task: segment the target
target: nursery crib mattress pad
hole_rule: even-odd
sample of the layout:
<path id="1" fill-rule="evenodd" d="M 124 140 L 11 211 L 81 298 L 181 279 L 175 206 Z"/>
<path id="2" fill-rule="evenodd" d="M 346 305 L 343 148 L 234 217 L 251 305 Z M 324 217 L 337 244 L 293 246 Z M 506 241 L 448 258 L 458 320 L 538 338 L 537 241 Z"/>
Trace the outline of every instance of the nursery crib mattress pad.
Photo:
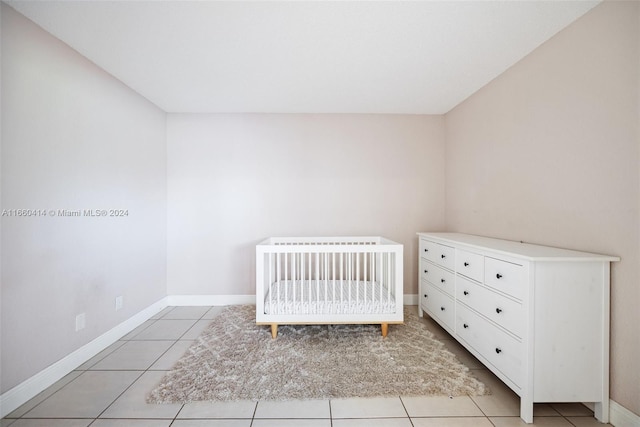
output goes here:
<path id="1" fill-rule="evenodd" d="M 395 313 L 396 305 L 394 296 L 388 291 L 387 287 L 376 282 L 348 280 L 329 280 L 325 281 L 307 280 L 290 280 L 271 283 L 264 302 L 265 314 L 378 314 Z"/>

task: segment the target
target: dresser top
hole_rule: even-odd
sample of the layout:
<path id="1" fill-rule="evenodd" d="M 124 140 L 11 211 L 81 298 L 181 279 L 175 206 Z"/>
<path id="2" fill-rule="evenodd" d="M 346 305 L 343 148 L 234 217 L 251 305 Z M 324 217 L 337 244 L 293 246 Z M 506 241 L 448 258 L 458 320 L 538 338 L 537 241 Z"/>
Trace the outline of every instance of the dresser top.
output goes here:
<path id="1" fill-rule="evenodd" d="M 619 257 L 591 253 L 558 248 L 531 244 L 514 241 L 504 240 L 460 233 L 434 232 L 418 232 L 419 236 L 428 238 L 433 241 L 445 244 L 452 244 L 461 245 L 470 250 L 477 249 L 488 250 L 505 255 L 515 257 L 521 258 L 532 261 L 620 261 Z"/>

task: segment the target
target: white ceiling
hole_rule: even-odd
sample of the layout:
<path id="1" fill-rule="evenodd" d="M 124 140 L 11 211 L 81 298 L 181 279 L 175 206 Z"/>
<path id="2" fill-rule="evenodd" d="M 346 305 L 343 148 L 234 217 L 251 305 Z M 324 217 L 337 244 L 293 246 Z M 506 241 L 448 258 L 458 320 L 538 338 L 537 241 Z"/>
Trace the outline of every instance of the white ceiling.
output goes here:
<path id="1" fill-rule="evenodd" d="M 9 0 L 7 3 L 167 112 L 397 113 L 440 114 L 448 111 L 600 2 L 598 1 L 252 1 L 43 1 Z"/>

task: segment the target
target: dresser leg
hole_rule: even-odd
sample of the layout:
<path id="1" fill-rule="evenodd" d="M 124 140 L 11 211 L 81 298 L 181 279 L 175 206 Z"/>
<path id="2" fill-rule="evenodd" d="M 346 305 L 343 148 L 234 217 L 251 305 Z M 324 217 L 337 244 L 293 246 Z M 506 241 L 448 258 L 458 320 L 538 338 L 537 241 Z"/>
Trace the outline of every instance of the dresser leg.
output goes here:
<path id="1" fill-rule="evenodd" d="M 594 415 L 596 419 L 602 423 L 609 423 L 609 414 L 610 410 L 608 401 L 604 401 L 602 402 L 596 402 L 594 406 Z"/>
<path id="2" fill-rule="evenodd" d="M 520 417 L 524 422 L 529 424 L 533 423 L 533 403 L 531 400 L 521 397 L 520 408 Z"/>
<path id="3" fill-rule="evenodd" d="M 277 337 L 278 329 L 278 324 L 271 324 L 271 334 L 273 339 L 275 339 Z"/>

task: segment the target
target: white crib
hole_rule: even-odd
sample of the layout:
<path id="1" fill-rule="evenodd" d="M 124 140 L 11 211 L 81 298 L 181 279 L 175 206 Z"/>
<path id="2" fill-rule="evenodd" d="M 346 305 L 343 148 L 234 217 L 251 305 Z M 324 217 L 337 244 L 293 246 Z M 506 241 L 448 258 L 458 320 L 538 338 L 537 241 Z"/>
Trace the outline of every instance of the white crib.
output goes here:
<path id="1" fill-rule="evenodd" d="M 381 324 L 383 337 L 387 335 L 388 324 L 403 323 L 403 245 L 381 237 L 286 237 L 282 238 L 269 238 L 256 245 L 256 323 L 260 325 L 271 325 L 272 338 L 276 338 L 278 325 L 287 324 Z"/>

